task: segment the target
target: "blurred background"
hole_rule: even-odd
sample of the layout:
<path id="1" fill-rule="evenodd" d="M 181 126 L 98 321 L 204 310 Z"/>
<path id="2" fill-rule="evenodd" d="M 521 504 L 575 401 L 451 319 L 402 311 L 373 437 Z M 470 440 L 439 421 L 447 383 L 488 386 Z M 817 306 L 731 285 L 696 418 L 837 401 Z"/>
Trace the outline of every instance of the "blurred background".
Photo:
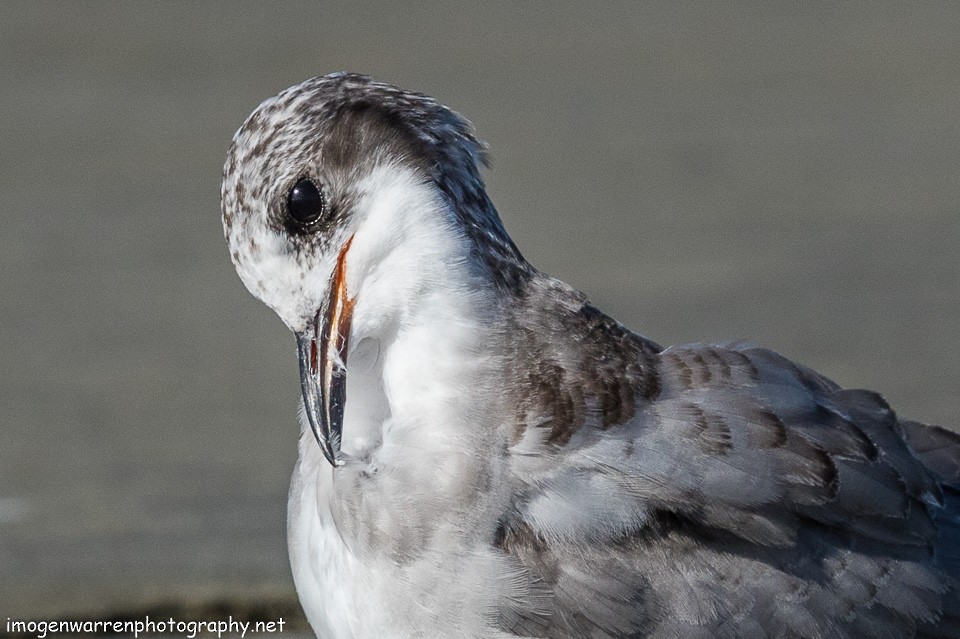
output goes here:
<path id="1" fill-rule="evenodd" d="M 880 390 L 901 414 L 957 428 L 960 420 L 960 3 L 676 3 L 354 2 L 5 3 L 0 42 L 0 618 L 95 617 L 165 606 L 243 606 L 262 601 L 295 602 L 284 539 L 286 488 L 295 457 L 299 387 L 293 339 L 274 315 L 247 293 L 232 269 L 222 236 L 219 208 L 220 169 L 232 134 L 261 100 L 305 78 L 336 70 L 355 70 L 432 95 L 473 120 L 494 155 L 488 188 L 515 240 L 532 263 L 585 291 L 600 307 L 662 344 L 744 338 L 775 349 L 850 386 Z"/>

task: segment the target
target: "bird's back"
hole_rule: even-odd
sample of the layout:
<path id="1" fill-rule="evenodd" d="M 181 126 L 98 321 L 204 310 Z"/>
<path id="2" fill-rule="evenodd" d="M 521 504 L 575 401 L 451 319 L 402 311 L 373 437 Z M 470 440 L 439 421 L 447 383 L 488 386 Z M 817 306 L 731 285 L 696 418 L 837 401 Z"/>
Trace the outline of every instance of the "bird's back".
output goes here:
<path id="1" fill-rule="evenodd" d="M 511 443 L 514 477 L 521 487 L 500 524 L 496 541 L 540 590 L 503 615 L 505 629 L 522 636 L 805 637 L 960 636 L 960 490 L 960 437 L 948 431 L 900 420 L 880 396 L 865 390 L 849 390 L 768 350 L 738 345 L 687 345 L 664 349 L 624 329 L 559 282 L 543 278 L 531 282 L 509 330 L 525 352 L 508 354 L 518 410 Z"/>

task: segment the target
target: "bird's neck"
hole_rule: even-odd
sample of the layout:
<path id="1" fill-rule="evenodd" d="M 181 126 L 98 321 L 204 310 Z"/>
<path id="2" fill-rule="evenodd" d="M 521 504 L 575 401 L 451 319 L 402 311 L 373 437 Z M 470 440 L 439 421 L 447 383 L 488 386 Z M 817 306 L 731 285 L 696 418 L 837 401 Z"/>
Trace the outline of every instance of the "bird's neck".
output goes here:
<path id="1" fill-rule="evenodd" d="M 361 457 L 376 452 L 384 460 L 392 455 L 391 440 L 415 443 L 419 449 L 443 449 L 451 441 L 462 440 L 461 427 L 470 421 L 467 415 L 482 398 L 476 395 L 500 377 L 496 346 L 503 326 L 503 299 L 517 293 L 523 281 L 533 273 L 505 231 L 497 213 L 478 180 L 455 183 L 449 180 L 425 181 L 396 167 L 373 174 L 363 202 L 364 218 L 352 240 L 346 274 L 355 298 L 342 450 Z"/>
<path id="2" fill-rule="evenodd" d="M 301 469 L 318 468 L 319 487 L 340 536 L 356 554 L 374 547 L 389 556 L 452 532 L 450 521 L 461 531 L 475 523 L 472 535 L 493 535 L 480 527 L 496 520 L 491 511 L 504 507 L 499 498 L 487 498 L 491 477 L 503 471 L 505 429 L 500 388 L 502 364 L 497 349 L 499 311 L 494 289 L 481 270 L 464 257 L 466 246 L 448 230 L 423 241 L 414 252 L 400 247 L 398 255 L 387 255 L 376 273 L 371 272 L 357 294 L 347 367 L 347 389 L 341 448 L 346 464 L 334 470 L 324 465 L 308 430 L 301 439 Z M 402 293 L 404 298 L 389 300 L 388 296 Z"/>
<path id="3" fill-rule="evenodd" d="M 459 429 L 479 387 L 488 382 L 497 365 L 490 356 L 493 337 L 500 322 L 496 280 L 483 256 L 488 251 L 477 243 L 477 233 L 432 186 L 410 179 L 399 181 L 395 177 L 384 181 L 393 187 L 370 189 L 378 198 L 367 206 L 369 214 L 353 238 L 348 261 L 347 280 L 352 283 L 354 300 L 350 355 L 347 367 L 347 395 L 342 448 L 348 456 L 378 458 L 384 463 L 403 452 L 394 449 L 393 442 L 404 442 L 422 451 L 441 450 L 460 437 Z M 500 242 L 492 233 L 478 233 L 486 241 Z"/>

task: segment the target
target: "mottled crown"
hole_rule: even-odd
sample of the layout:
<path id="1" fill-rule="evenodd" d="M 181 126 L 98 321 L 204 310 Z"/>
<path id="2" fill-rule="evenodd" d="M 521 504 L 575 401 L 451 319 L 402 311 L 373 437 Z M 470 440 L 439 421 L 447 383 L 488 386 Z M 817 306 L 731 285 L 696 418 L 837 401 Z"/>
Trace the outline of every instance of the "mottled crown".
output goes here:
<path id="1" fill-rule="evenodd" d="M 479 167 L 487 163 L 485 147 L 476 137 L 470 122 L 426 95 L 403 90 L 358 74 L 336 73 L 311 79 L 288 89 L 262 103 L 247 119 L 234 137 L 224 168 L 224 214 L 227 225 L 234 208 L 229 204 L 242 204 L 245 189 L 265 188 L 267 184 L 258 184 L 257 175 L 244 175 L 244 168 L 271 169 L 309 157 L 322 158 L 324 165 L 354 174 L 384 162 L 403 162 L 414 166 L 457 203 L 468 202 L 484 189 Z"/>

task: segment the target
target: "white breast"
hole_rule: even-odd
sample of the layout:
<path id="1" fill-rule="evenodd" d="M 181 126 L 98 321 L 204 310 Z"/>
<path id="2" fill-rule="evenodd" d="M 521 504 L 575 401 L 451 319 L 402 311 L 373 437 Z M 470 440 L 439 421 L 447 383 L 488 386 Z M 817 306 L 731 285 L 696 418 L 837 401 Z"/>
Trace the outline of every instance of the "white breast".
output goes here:
<path id="1" fill-rule="evenodd" d="M 319 484 L 330 485 L 332 469 L 323 457 L 308 427 L 301 433 L 300 454 L 292 476 L 288 504 L 288 549 L 294 581 L 306 616 L 318 637 L 333 639 L 355 637 L 351 629 L 352 594 L 355 590 L 354 578 L 356 562 L 338 534 L 327 503 L 327 495 L 318 490 Z"/>

